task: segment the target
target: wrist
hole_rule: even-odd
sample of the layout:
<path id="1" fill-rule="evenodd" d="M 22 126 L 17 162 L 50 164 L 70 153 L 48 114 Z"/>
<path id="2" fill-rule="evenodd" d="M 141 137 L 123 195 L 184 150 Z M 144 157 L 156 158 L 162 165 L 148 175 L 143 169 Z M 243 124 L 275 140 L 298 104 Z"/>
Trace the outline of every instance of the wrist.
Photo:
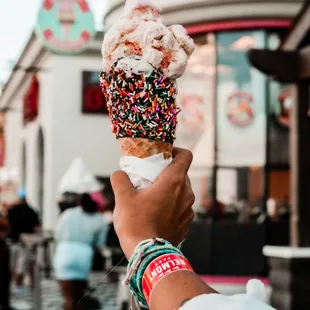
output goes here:
<path id="1" fill-rule="evenodd" d="M 155 238 L 155 236 L 150 234 L 145 234 L 143 237 L 142 235 L 138 236 L 130 236 L 125 234 L 125 235 L 119 237 L 121 246 L 124 253 L 128 260 L 129 259 L 130 259 L 139 243 L 140 243 L 145 240 Z"/>
<path id="2" fill-rule="evenodd" d="M 127 276 L 124 282 L 126 286 L 129 286 L 131 291 L 134 295 L 142 304 L 146 305 L 150 302 L 150 298 L 152 291 L 159 281 L 160 281 L 169 274 L 178 271 L 186 270 L 192 272 L 192 268 L 180 250 L 176 248 L 168 241 L 161 238 L 152 238 L 148 239 L 145 239 L 138 243 L 133 251 L 133 254 L 129 260 Z"/>

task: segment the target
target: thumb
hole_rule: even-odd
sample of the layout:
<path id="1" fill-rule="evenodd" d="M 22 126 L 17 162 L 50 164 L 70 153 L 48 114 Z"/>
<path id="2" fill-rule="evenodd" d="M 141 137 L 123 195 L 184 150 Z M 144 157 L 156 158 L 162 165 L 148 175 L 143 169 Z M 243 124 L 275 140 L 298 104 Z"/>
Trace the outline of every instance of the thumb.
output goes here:
<path id="1" fill-rule="evenodd" d="M 129 193 L 134 191 L 134 188 L 129 179 L 127 174 L 124 172 L 119 170 L 112 174 L 111 179 L 111 183 L 114 194 L 116 199 L 121 198 L 119 197 L 125 194 L 123 193 Z"/>

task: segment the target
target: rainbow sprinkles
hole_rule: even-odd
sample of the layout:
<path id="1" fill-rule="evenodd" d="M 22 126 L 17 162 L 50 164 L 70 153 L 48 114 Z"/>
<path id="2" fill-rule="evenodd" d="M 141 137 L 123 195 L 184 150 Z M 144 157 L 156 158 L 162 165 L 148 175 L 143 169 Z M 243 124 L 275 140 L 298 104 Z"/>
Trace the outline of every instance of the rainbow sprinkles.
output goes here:
<path id="1" fill-rule="evenodd" d="M 136 74 L 132 73 L 129 77 L 123 70 L 114 68 L 109 73 L 101 72 L 100 77 L 102 90 L 107 101 L 109 113 L 112 123 L 112 131 L 118 138 L 144 138 L 164 142 L 173 143 L 176 137 L 177 116 L 181 109 L 175 103 L 177 92 L 177 88 L 175 82 L 170 80 L 160 72 L 155 70 L 148 75 L 142 74 Z"/>

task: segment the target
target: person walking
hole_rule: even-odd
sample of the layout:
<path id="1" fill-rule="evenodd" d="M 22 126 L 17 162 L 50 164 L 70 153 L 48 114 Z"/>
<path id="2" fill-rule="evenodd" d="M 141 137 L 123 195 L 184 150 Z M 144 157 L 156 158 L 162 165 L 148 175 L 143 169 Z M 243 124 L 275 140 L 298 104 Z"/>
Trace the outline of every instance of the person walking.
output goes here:
<path id="1" fill-rule="evenodd" d="M 9 290 L 10 286 L 10 251 L 5 239 L 8 232 L 8 225 L 7 221 L 4 216 L 0 215 L 0 309 L 6 310 L 10 310 L 10 294 Z"/>
<path id="2" fill-rule="evenodd" d="M 79 206 L 67 210 L 61 215 L 57 224 L 55 235 L 56 243 L 56 250 L 54 260 L 54 265 L 56 277 L 59 282 L 64 299 L 64 310 L 86 310 L 84 295 L 87 287 L 87 283 L 91 269 L 95 250 L 101 250 L 105 242 L 106 238 L 107 228 L 102 219 L 102 216 L 96 213 L 97 209 L 96 203 L 91 199 L 90 194 L 81 194 Z"/>
<path id="3" fill-rule="evenodd" d="M 27 272 L 29 272 L 31 290 L 34 286 L 34 258 L 31 252 L 23 244 L 21 238 L 21 234 L 32 234 L 38 232 L 40 229 L 40 223 L 38 215 L 30 205 L 28 204 L 25 190 L 21 188 L 18 193 L 18 201 L 8 209 L 7 218 L 8 218 L 9 230 L 8 238 L 11 239 L 12 244 L 11 251 L 11 261 L 13 276 L 16 287 L 16 293 L 24 293 L 24 278 Z"/>

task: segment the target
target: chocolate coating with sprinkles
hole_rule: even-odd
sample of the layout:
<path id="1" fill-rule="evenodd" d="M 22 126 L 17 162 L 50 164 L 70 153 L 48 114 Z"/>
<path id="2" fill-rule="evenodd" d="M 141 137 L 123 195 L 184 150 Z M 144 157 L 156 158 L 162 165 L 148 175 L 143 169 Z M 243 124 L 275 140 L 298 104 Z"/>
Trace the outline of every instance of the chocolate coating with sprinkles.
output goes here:
<path id="1" fill-rule="evenodd" d="M 177 122 L 177 116 L 181 109 L 175 104 L 177 89 L 175 83 L 164 76 L 161 72 L 153 71 L 149 75 L 139 74 L 133 74 L 129 78 L 124 71 L 112 69 L 109 73 L 101 72 L 100 77 L 102 90 L 108 104 L 109 113 L 112 123 L 112 132 L 119 138 L 131 137 L 134 138 L 146 138 L 152 140 L 173 143 L 176 137 L 175 135 Z"/>

